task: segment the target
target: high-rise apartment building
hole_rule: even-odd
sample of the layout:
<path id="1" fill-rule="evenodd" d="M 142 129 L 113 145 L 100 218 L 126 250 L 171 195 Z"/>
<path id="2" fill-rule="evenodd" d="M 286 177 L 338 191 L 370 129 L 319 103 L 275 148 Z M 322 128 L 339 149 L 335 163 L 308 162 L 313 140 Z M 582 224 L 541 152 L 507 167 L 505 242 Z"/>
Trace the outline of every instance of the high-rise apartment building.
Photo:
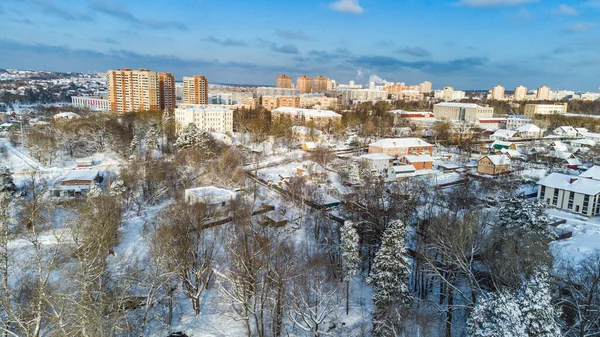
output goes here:
<path id="1" fill-rule="evenodd" d="M 327 91 L 329 86 L 328 83 L 330 83 L 329 79 L 322 76 L 318 76 L 318 77 L 312 79 L 311 86 L 311 92 L 323 92 Z"/>
<path id="2" fill-rule="evenodd" d="M 183 102 L 186 104 L 202 104 L 200 105 L 208 104 L 208 80 L 203 76 L 195 76 L 191 77 L 183 77 L 184 87 L 183 89 L 184 93 Z"/>
<path id="3" fill-rule="evenodd" d="M 514 100 L 517 101 L 523 101 L 526 99 L 527 93 L 527 88 L 521 85 L 521 86 L 515 88 L 514 93 Z"/>
<path id="4" fill-rule="evenodd" d="M 176 91 L 175 80 L 174 76 L 169 73 L 165 72 L 158 72 L 159 85 L 160 105 L 160 110 L 174 111 L 176 104 Z"/>
<path id="5" fill-rule="evenodd" d="M 286 75 L 281 75 L 276 77 L 276 87 L 279 88 L 292 88 L 292 81 L 290 77 Z"/>
<path id="6" fill-rule="evenodd" d="M 137 111 L 160 110 L 173 110 L 175 106 L 175 86 L 173 76 L 169 73 L 158 73 L 145 69 L 134 70 L 125 68 L 117 70 L 109 70 L 106 74 L 109 90 L 110 110 L 116 112 L 124 113 Z"/>
<path id="7" fill-rule="evenodd" d="M 305 76 L 300 76 L 302 77 L 297 77 L 296 82 L 296 89 L 298 89 L 300 94 L 310 93 L 311 91 L 311 80 L 309 77 Z"/>
<path id="8" fill-rule="evenodd" d="M 454 88 L 452 87 L 447 86 L 443 88 L 443 99 L 446 100 L 452 100 L 454 95 Z"/>
<path id="9" fill-rule="evenodd" d="M 494 100 L 500 100 L 504 99 L 505 89 L 505 88 L 499 85 L 498 85 L 492 89 L 491 92 L 491 96 L 490 98 Z"/>
<path id="10" fill-rule="evenodd" d="M 537 89 L 536 99 L 539 100 L 549 100 L 550 98 L 550 88 L 546 86 L 542 86 Z"/>
<path id="11" fill-rule="evenodd" d="M 432 83 L 428 81 L 425 81 L 419 84 L 419 90 L 418 88 L 419 93 L 424 94 L 428 94 L 431 92 L 432 88 Z"/>

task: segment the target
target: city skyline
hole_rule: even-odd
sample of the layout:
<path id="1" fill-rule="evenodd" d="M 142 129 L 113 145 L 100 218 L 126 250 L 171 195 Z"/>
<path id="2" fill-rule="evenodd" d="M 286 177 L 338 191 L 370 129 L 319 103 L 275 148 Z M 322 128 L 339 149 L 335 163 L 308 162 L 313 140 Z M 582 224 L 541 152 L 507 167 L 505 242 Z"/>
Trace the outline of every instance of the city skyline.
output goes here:
<path id="1" fill-rule="evenodd" d="M 301 3 L 230 0 L 226 12 L 222 3 L 186 0 L 173 4 L 157 0 L 145 1 L 134 0 L 121 3 L 102 0 L 78 1 L 6 0 L 0 6 L 0 29 L 12 33 L 0 39 L 0 68 L 44 69 L 56 71 L 103 71 L 120 68 L 146 68 L 171 73 L 179 80 L 184 77 L 202 73 L 214 83 L 258 84 L 274 85 L 275 76 L 285 73 L 294 79 L 305 74 L 311 77 L 324 76 L 343 83 L 353 80 L 365 84 L 372 77 L 394 82 L 417 83 L 429 80 L 437 90 L 449 85 L 459 89 L 490 89 L 499 84 L 510 90 L 520 85 L 533 89 L 545 85 L 554 90 L 598 91 L 600 70 L 600 35 L 595 22 L 600 15 L 600 0 L 579 1 L 575 4 L 566 1 L 544 0 L 474 0 L 434 1 L 348 0 L 308 0 Z"/>

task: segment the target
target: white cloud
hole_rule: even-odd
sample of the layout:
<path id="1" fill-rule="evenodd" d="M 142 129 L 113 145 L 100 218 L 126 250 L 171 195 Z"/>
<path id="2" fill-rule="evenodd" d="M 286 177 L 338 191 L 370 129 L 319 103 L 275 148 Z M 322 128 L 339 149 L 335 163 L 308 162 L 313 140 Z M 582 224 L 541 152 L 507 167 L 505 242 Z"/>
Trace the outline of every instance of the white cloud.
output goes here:
<path id="1" fill-rule="evenodd" d="M 516 6 L 528 3 L 536 2 L 539 0 L 460 0 L 454 5 L 473 7 L 488 7 L 509 6 Z"/>
<path id="2" fill-rule="evenodd" d="M 573 7 L 569 6 L 565 4 L 560 4 L 556 10 L 556 13 L 569 16 L 575 16 L 578 14 L 577 10 Z"/>
<path id="3" fill-rule="evenodd" d="M 576 23 L 565 27 L 565 31 L 567 32 L 574 33 L 579 33 L 586 32 L 593 29 L 596 25 L 593 23 Z"/>
<path id="4" fill-rule="evenodd" d="M 343 12 L 353 13 L 358 14 L 363 13 L 363 9 L 359 4 L 359 0 L 339 0 L 335 2 L 330 4 L 330 8 L 336 11 Z"/>
<path id="5" fill-rule="evenodd" d="M 588 0 L 583 3 L 584 6 L 589 7 L 596 8 L 600 8 L 600 0 Z"/>

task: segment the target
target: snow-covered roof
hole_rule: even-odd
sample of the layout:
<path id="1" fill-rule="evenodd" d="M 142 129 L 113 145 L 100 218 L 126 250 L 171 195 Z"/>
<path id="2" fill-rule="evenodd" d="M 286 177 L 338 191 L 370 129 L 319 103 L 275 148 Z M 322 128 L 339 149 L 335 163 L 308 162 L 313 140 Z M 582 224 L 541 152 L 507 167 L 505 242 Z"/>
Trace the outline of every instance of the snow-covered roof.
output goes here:
<path id="1" fill-rule="evenodd" d="M 570 158 L 574 155 L 572 153 L 564 151 L 560 151 L 556 150 L 550 153 L 549 156 L 556 158 L 562 159 L 566 159 L 565 160 Z"/>
<path id="2" fill-rule="evenodd" d="M 293 126 L 291 129 L 293 130 L 291 131 L 297 134 L 307 135 L 312 133 L 316 135 L 319 135 L 323 132 L 317 129 L 303 126 Z"/>
<path id="3" fill-rule="evenodd" d="M 73 170 L 69 171 L 63 176 L 62 181 L 72 181 L 76 180 L 85 181 L 91 181 L 93 180 L 99 175 L 100 171 L 96 170 Z"/>
<path id="4" fill-rule="evenodd" d="M 556 134 L 576 134 L 577 132 L 578 131 L 574 128 L 570 126 L 563 126 L 556 128 L 553 132 Z"/>
<path id="5" fill-rule="evenodd" d="M 437 166 L 446 169 L 456 169 L 460 168 L 460 166 L 456 164 L 450 163 L 439 163 L 438 161 Z"/>
<path id="6" fill-rule="evenodd" d="M 503 149 L 499 151 L 502 152 L 500 153 L 507 155 L 511 158 L 516 158 L 521 157 L 521 153 L 519 151 L 515 150 L 505 149 Z"/>
<path id="7" fill-rule="evenodd" d="M 580 174 L 580 177 L 590 178 L 591 179 L 600 181 L 600 166 L 593 166 L 584 172 Z"/>
<path id="8" fill-rule="evenodd" d="M 482 157 L 479 161 L 487 157 L 492 163 L 493 164 L 497 166 L 500 165 L 507 165 L 511 162 L 509 157 L 503 154 L 499 154 L 501 155 L 489 155 Z"/>
<path id="9" fill-rule="evenodd" d="M 436 104 L 433 106 L 440 107 L 451 107 L 470 108 L 483 108 L 483 107 L 477 104 L 473 103 L 468 103 L 450 102 L 444 102 Z"/>
<path id="10" fill-rule="evenodd" d="M 179 107 L 175 109 L 175 112 L 217 112 L 224 113 L 233 112 L 231 109 L 224 107 L 220 105 L 205 105 L 195 104 L 192 104 L 180 107 Z"/>
<path id="11" fill-rule="evenodd" d="M 571 144 L 585 145 L 588 146 L 595 146 L 596 144 L 596 142 L 592 140 L 588 139 L 579 139 L 571 141 Z"/>
<path id="12" fill-rule="evenodd" d="M 580 133 L 587 133 L 588 131 L 588 129 L 584 128 L 575 128 L 576 131 Z"/>
<path id="13" fill-rule="evenodd" d="M 359 157 L 361 158 L 369 160 L 390 160 L 394 158 L 386 154 L 380 153 L 369 153 L 371 154 L 366 154 Z"/>
<path id="14" fill-rule="evenodd" d="M 75 113 L 71 112 L 61 112 L 63 113 L 59 113 L 53 116 L 54 119 L 64 118 L 68 119 L 81 118 L 81 116 Z"/>
<path id="15" fill-rule="evenodd" d="M 412 165 L 396 165 L 398 166 L 393 166 L 389 168 L 393 171 L 393 172 L 397 174 L 400 173 L 407 173 L 416 171 L 415 167 Z"/>
<path id="16" fill-rule="evenodd" d="M 515 136 L 515 135 L 519 132 L 514 130 L 498 129 L 500 130 L 496 130 L 493 135 L 495 137 L 502 137 L 511 138 Z"/>
<path id="17" fill-rule="evenodd" d="M 505 118 L 478 118 L 476 119 L 478 123 L 502 123 L 507 121 L 507 119 Z"/>
<path id="18" fill-rule="evenodd" d="M 368 145 L 371 146 L 382 148 L 410 147 L 423 146 L 432 146 L 432 145 L 418 138 L 386 138 L 388 139 L 383 139 Z"/>
<path id="19" fill-rule="evenodd" d="M 568 165 L 573 166 L 577 166 L 582 165 L 581 161 L 577 158 L 570 158 L 566 160 Z"/>
<path id="20" fill-rule="evenodd" d="M 404 115 L 412 117 L 420 117 L 425 118 L 425 117 L 433 115 L 433 113 L 428 111 L 414 111 L 396 110 L 390 110 L 389 113 L 401 115 Z"/>
<path id="21" fill-rule="evenodd" d="M 190 193 L 201 199 L 204 203 L 220 203 L 226 201 L 230 201 L 236 197 L 237 193 L 233 191 L 212 186 L 205 186 L 196 188 L 186 189 L 186 193 Z"/>
<path id="22" fill-rule="evenodd" d="M 600 193 L 600 181 L 578 176 L 580 177 L 557 173 L 552 173 L 538 182 L 538 184 L 544 186 L 588 195 L 595 195 Z"/>
<path id="23" fill-rule="evenodd" d="M 515 146 L 517 145 L 512 142 L 504 141 L 497 140 L 492 143 L 492 147 L 497 145 L 501 146 L 505 146 L 510 147 L 508 146 L 515 145 Z"/>
<path id="24" fill-rule="evenodd" d="M 541 129 L 535 125 L 533 124 L 527 124 L 517 128 L 516 132 L 517 131 L 523 133 L 530 133 L 534 132 L 537 133 L 541 132 Z"/>
<path id="25" fill-rule="evenodd" d="M 341 117 L 341 115 L 330 110 L 305 109 L 298 108 L 284 107 L 280 107 L 272 111 L 275 112 L 284 114 L 301 115 L 308 117 L 322 118 L 329 117 Z"/>
<path id="26" fill-rule="evenodd" d="M 414 155 L 404 155 L 403 157 L 409 162 L 411 163 L 416 162 L 432 162 L 434 161 L 432 157 L 429 155 L 418 155 L 420 156 Z"/>
<path id="27" fill-rule="evenodd" d="M 317 148 L 317 144 L 314 142 L 308 142 L 304 143 L 305 146 L 310 149 L 314 149 Z"/>

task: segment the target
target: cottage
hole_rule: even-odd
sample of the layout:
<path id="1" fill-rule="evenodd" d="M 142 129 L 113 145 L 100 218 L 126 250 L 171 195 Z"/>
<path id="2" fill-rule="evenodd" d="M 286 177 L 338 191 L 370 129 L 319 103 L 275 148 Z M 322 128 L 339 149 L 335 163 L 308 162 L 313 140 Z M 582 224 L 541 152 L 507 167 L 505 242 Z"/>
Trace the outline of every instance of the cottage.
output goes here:
<path id="1" fill-rule="evenodd" d="M 317 144 L 314 142 L 307 142 L 302 144 L 302 150 L 309 152 L 315 151 L 317 148 Z"/>
<path id="2" fill-rule="evenodd" d="M 596 216 L 600 214 L 600 181 L 580 176 L 574 176 L 558 173 L 552 173 L 538 182 L 538 193 L 537 198 L 551 206 L 573 212 L 589 216 Z"/>
<path id="3" fill-rule="evenodd" d="M 555 129 L 554 129 L 552 133 L 557 136 L 564 138 L 573 138 L 577 137 L 578 133 L 576 129 L 574 127 L 568 126 L 562 126 Z"/>
<path id="4" fill-rule="evenodd" d="M 582 177 L 600 181 L 600 166 L 593 166 L 584 172 L 580 174 L 580 177 Z"/>
<path id="5" fill-rule="evenodd" d="M 416 171 L 415 167 L 412 165 L 396 165 L 389 168 L 388 167 L 387 176 L 388 180 L 398 180 L 404 178 L 409 177 L 414 175 Z"/>
<path id="6" fill-rule="evenodd" d="M 540 138 L 543 136 L 543 132 L 540 128 L 533 124 L 526 124 L 516 129 L 523 138 Z"/>
<path id="7" fill-rule="evenodd" d="M 497 140 L 493 142 L 491 146 L 492 152 L 498 152 L 501 150 L 517 150 L 517 148 L 516 144 L 512 142 L 502 141 Z"/>
<path id="8" fill-rule="evenodd" d="M 369 153 L 383 153 L 393 157 L 398 157 L 404 155 L 418 155 L 425 154 L 432 155 L 433 147 L 434 146 L 418 138 L 388 138 L 369 144 Z"/>
<path id="9" fill-rule="evenodd" d="M 204 204 L 208 212 L 214 213 L 227 211 L 229 206 L 238 198 L 238 193 L 233 191 L 212 186 L 201 187 L 188 189 L 185 190 L 185 201 L 189 204 Z"/>
<path id="10" fill-rule="evenodd" d="M 505 149 L 503 149 L 499 151 L 501 155 L 502 154 L 505 155 L 512 159 L 518 159 L 522 158 L 522 154 L 519 151 L 515 150 Z"/>
<path id="11" fill-rule="evenodd" d="M 477 172 L 480 174 L 493 175 L 497 175 L 511 171 L 510 170 L 510 158 L 505 155 L 501 154 L 502 155 L 489 155 L 485 156 L 478 160 L 477 165 Z"/>
<path id="12" fill-rule="evenodd" d="M 103 172 L 98 170 L 71 170 L 66 173 L 54 186 L 52 190 L 52 196 L 60 198 L 76 198 L 85 196 L 89 191 L 92 185 L 95 184 L 100 187 L 104 187 L 104 181 Z"/>
<path id="13" fill-rule="evenodd" d="M 510 130 L 500 129 L 501 130 L 497 130 L 489 137 L 493 140 L 505 141 L 513 138 L 517 138 L 521 137 L 521 136 L 519 132 L 514 130 Z"/>
<path id="14" fill-rule="evenodd" d="M 406 155 L 402 157 L 400 161 L 404 163 L 412 166 L 417 170 L 429 170 L 433 168 L 433 162 L 434 162 L 433 158 L 429 155 Z"/>
<path id="15" fill-rule="evenodd" d="M 361 164 L 368 168 L 371 172 L 376 173 L 381 173 L 386 172 L 389 167 L 391 166 L 391 162 L 394 158 L 388 155 L 381 153 L 372 153 L 360 156 Z"/>
<path id="16" fill-rule="evenodd" d="M 296 169 L 297 175 L 301 176 L 305 176 L 314 181 L 318 182 L 322 181 L 326 179 L 328 175 L 328 171 L 320 165 L 312 161 L 308 160 L 301 163 L 301 166 Z"/>

